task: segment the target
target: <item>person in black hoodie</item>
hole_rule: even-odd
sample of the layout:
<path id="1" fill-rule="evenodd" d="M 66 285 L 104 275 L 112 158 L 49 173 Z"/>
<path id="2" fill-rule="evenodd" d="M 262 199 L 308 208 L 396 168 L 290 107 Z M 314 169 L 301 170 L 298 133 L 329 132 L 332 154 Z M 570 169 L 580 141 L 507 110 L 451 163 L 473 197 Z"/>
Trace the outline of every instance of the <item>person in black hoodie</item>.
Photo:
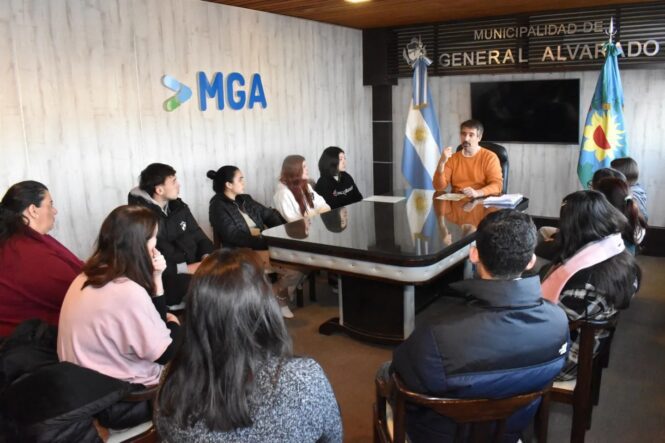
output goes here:
<path id="1" fill-rule="evenodd" d="M 315 191 L 323 197 L 328 205 L 333 209 L 351 204 L 360 201 L 363 197 L 353 179 L 346 171 L 346 159 L 344 151 L 338 147 L 332 146 L 325 149 L 320 157 L 318 165 L 320 173 L 320 177 L 315 186 Z"/>
<path id="2" fill-rule="evenodd" d="M 162 252 L 168 264 L 163 276 L 166 304 L 170 306 L 179 305 L 187 291 L 191 277 L 204 257 L 213 251 L 214 247 L 211 241 L 202 230 L 193 216 L 188 206 L 179 198 L 180 188 L 175 169 L 168 165 L 158 163 L 154 163 L 147 166 L 141 173 L 139 186 L 131 190 L 128 196 L 128 204 L 133 205 L 140 205 L 153 211 L 159 218 L 159 226 L 157 240 L 157 249 Z"/>
<path id="3" fill-rule="evenodd" d="M 295 270 L 275 267 L 270 265 L 266 240 L 261 236 L 261 232 L 265 229 L 283 224 L 285 221 L 277 210 L 264 206 L 252 199 L 250 195 L 244 193 L 244 177 L 242 171 L 235 166 L 225 165 L 216 171 L 208 170 L 207 177 L 213 180 L 213 189 L 215 194 L 210 201 L 209 217 L 216 239 L 220 241 L 223 247 L 232 248 L 249 248 L 259 252 L 268 271 L 276 272 L 280 277 L 274 286 L 276 296 L 281 308 L 282 314 L 285 318 L 292 318 L 293 314 L 288 306 L 286 296 L 279 293 L 287 292 L 292 295 L 296 285 L 301 281 L 303 274 Z"/>

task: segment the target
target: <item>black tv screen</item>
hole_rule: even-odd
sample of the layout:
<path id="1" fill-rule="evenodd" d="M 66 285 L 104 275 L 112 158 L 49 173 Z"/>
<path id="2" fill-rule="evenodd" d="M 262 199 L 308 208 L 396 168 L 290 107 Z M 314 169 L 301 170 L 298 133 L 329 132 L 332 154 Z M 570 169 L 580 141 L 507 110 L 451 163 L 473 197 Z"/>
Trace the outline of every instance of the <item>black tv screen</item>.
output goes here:
<path id="1" fill-rule="evenodd" d="M 508 81 L 498 82 L 471 82 L 471 109 L 473 118 L 481 121 L 484 126 L 483 140 L 497 142 L 551 143 L 572 144 L 579 144 L 579 79 L 563 80 Z"/>

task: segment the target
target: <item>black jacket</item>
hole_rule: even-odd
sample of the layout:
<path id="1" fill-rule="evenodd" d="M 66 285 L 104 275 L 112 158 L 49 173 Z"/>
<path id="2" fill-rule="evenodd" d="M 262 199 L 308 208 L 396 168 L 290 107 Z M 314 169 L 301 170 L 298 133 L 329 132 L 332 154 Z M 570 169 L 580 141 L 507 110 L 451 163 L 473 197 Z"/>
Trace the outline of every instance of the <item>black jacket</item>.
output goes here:
<path id="1" fill-rule="evenodd" d="M 364 198 L 358 189 L 351 175 L 345 172 L 340 172 L 338 180 L 330 176 L 324 176 L 320 177 L 315 186 L 315 191 L 323 197 L 328 205 L 333 209 L 351 204 L 359 201 Z"/>
<path id="2" fill-rule="evenodd" d="M 466 280 L 452 284 L 451 288 L 459 292 L 462 297 L 445 297 L 442 301 L 445 306 L 435 323 L 419 326 L 409 338 L 394 351 L 393 367 L 409 388 L 418 392 L 455 398 L 502 398 L 543 388 L 559 373 L 565 362 L 569 338 L 567 317 L 559 307 L 541 298 L 540 282 L 537 276 L 514 280 Z M 410 409 L 407 415 L 407 431 L 413 442 L 430 441 L 451 441 L 455 428 L 454 423 L 428 410 Z M 532 404 L 515 413 L 507 422 L 507 432 L 516 440 L 516 434 L 523 429 L 534 415 L 537 404 Z"/>
<path id="3" fill-rule="evenodd" d="M 4 437 L 9 441 L 44 443 L 61 442 L 101 442 L 93 423 L 95 416 L 106 425 L 117 429 L 134 426 L 148 420 L 151 415 L 150 403 L 129 405 L 121 401 L 125 395 L 136 388 L 143 387 L 109 377 L 101 373 L 66 362 L 59 362 L 56 350 L 57 329 L 39 320 L 29 320 L 20 324 L 11 336 L 4 341 L 0 347 L 0 421 L 0 440 Z"/>
<path id="4" fill-rule="evenodd" d="M 255 201 L 248 194 L 238 195 L 235 201 L 231 200 L 223 194 L 216 194 L 210 201 L 209 218 L 215 234 L 224 247 L 246 247 L 256 250 L 266 250 L 267 246 L 265 239 L 261 236 L 252 236 L 249 228 L 242 215 L 241 211 L 247 214 L 256 224 L 258 229 L 262 231 L 265 229 L 283 224 L 285 221 L 275 209 L 266 207 Z"/>
<path id="5" fill-rule="evenodd" d="M 188 206 L 179 198 L 168 203 L 168 216 L 154 201 L 148 194 L 136 187 L 128 194 L 128 204 L 133 205 L 140 205 L 152 210 L 159 218 L 159 226 L 157 238 L 157 248 L 165 257 L 167 265 L 164 275 L 166 277 L 177 273 L 177 264 L 182 263 L 192 264 L 200 261 L 204 255 L 212 252 L 214 247 L 211 241 L 202 230 L 194 218 Z"/>

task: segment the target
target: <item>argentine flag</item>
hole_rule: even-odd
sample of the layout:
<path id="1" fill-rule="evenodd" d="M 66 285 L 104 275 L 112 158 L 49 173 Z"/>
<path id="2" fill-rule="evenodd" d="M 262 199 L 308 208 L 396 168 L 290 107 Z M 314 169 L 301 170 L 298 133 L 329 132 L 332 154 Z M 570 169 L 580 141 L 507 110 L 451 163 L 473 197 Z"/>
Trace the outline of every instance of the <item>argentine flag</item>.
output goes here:
<path id="1" fill-rule="evenodd" d="M 407 190 L 406 210 L 408 225 L 412 240 L 419 254 L 430 254 L 429 245 L 434 239 L 437 229 L 437 218 L 436 213 L 433 208 L 433 200 L 434 190 L 412 189 Z"/>
<path id="2" fill-rule="evenodd" d="M 423 56 L 414 61 L 413 88 L 413 97 L 409 109 L 406 126 L 402 160 L 402 173 L 412 188 L 428 190 L 433 190 L 432 182 L 441 153 L 439 126 L 430 92 L 427 86 L 427 66 L 432 62 Z"/>

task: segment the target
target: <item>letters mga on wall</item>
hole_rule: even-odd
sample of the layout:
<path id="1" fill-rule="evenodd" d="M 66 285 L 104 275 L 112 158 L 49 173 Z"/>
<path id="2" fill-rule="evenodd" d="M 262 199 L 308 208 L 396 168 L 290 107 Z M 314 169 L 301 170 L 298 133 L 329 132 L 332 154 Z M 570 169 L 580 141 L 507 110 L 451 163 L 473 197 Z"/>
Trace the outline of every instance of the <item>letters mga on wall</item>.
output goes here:
<path id="1" fill-rule="evenodd" d="M 490 27 L 473 31 L 473 40 L 499 42 L 507 40 L 537 37 L 574 36 L 578 34 L 601 33 L 608 27 L 610 23 L 604 24 L 603 20 L 545 24 L 521 26 Z M 505 64 L 528 63 L 533 54 L 527 58 L 526 52 L 534 49 L 519 47 L 515 49 L 507 48 L 483 49 L 471 51 L 443 52 L 438 57 L 438 62 L 441 67 L 472 66 L 479 66 L 495 64 Z M 541 51 L 541 55 L 535 55 L 542 62 L 557 62 L 604 58 L 603 51 L 604 40 L 594 43 L 585 43 L 575 42 L 552 45 L 546 45 Z M 625 57 L 652 57 L 658 55 L 660 51 L 660 43 L 654 39 L 649 39 L 645 41 L 628 41 L 622 43 Z"/>
<path id="2" fill-rule="evenodd" d="M 257 105 L 264 109 L 268 106 L 266 96 L 260 74 L 255 72 L 251 77 L 247 86 L 244 76 L 237 72 L 232 72 L 226 75 L 218 71 L 212 75 L 210 81 L 205 72 L 197 72 L 197 81 L 200 111 L 206 111 L 208 107 L 208 98 L 216 100 L 216 110 L 223 110 L 227 104 L 232 110 L 252 109 Z M 167 74 L 162 77 L 162 85 L 176 93 L 176 94 L 166 99 L 163 104 L 163 108 L 168 112 L 173 111 L 192 97 L 192 91 L 190 87 Z"/>

